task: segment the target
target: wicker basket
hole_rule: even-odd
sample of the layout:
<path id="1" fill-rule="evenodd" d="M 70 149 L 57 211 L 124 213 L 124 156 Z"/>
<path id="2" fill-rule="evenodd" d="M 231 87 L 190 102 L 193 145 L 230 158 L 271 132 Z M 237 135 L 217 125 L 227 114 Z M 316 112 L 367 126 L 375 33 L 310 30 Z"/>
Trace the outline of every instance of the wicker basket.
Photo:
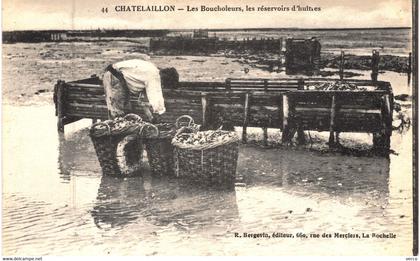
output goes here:
<path id="1" fill-rule="evenodd" d="M 152 175 L 157 176 L 174 176 L 174 156 L 173 152 L 174 148 L 171 143 L 172 139 L 175 135 L 177 130 L 183 126 L 188 126 L 192 128 L 198 129 L 197 125 L 194 124 L 194 120 L 188 115 L 183 115 L 176 120 L 175 124 L 167 123 L 158 124 L 154 125 L 159 129 L 159 135 L 156 137 L 148 138 L 144 140 L 145 144 Z M 183 119 L 187 119 L 188 121 L 185 125 L 180 121 Z"/>
<path id="2" fill-rule="evenodd" d="M 106 121 L 97 123 L 91 126 L 90 131 L 90 136 L 93 144 L 101 167 L 104 175 L 135 175 L 139 174 L 140 170 L 143 151 L 143 146 L 137 134 L 144 124 L 139 116 L 132 114 L 128 114 L 122 119 L 129 123 L 122 127 L 114 130 L 110 127 L 118 121 L 121 122 L 121 119 L 113 121 Z"/>
<path id="3" fill-rule="evenodd" d="M 208 186 L 216 186 L 220 188 L 230 188 L 234 187 L 239 147 L 239 138 L 236 134 L 220 142 L 215 142 L 207 144 L 197 145 L 189 145 L 179 142 L 174 139 L 172 143 L 175 148 L 175 170 L 176 176 L 182 178 L 187 181 L 193 183 L 197 183 Z M 225 133 L 230 133 L 232 132 L 218 130 L 218 132 Z"/>

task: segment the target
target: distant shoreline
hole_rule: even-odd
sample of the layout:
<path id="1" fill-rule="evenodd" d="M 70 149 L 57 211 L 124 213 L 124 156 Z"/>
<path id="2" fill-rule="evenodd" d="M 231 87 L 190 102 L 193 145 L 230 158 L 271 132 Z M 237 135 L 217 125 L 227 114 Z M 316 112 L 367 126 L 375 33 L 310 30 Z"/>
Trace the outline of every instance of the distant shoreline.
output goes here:
<path id="1" fill-rule="evenodd" d="M 202 32 L 207 36 L 210 34 L 237 33 L 275 33 L 283 34 L 308 33 L 316 34 L 320 32 L 335 32 L 349 34 L 360 31 L 371 32 L 368 34 L 376 34 L 385 30 L 391 33 L 396 31 L 407 32 L 411 29 L 408 27 L 383 27 L 381 28 L 253 28 L 205 29 L 178 29 L 174 30 L 164 29 L 154 30 L 132 29 L 116 29 L 108 30 L 99 28 L 95 30 L 45 30 L 5 31 L 2 32 L 3 43 L 33 42 L 31 43 L 44 42 L 65 41 L 69 42 L 88 37 L 100 39 L 105 38 L 121 38 L 164 37 L 173 34 L 194 34 Z"/>

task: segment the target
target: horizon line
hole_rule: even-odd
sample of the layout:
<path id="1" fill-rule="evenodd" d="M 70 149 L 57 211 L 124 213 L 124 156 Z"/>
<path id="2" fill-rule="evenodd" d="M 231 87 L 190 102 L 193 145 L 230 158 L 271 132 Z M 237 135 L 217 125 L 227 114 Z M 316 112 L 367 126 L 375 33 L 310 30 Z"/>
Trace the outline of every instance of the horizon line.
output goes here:
<path id="1" fill-rule="evenodd" d="M 99 30 L 112 31 L 158 31 L 191 31 L 195 30 L 218 31 L 248 31 L 252 30 L 263 31 L 289 30 L 314 30 L 312 31 L 321 30 L 371 30 L 390 29 L 394 30 L 395 29 L 413 29 L 409 26 L 400 26 L 398 27 L 355 27 L 333 28 L 324 28 L 320 27 L 314 28 L 302 27 L 304 28 L 296 27 L 281 27 L 277 28 L 273 27 L 249 28 L 196 28 L 174 29 L 164 29 L 166 28 L 158 29 L 138 29 L 130 28 L 132 29 L 124 28 L 126 29 L 120 28 L 108 28 L 86 29 L 33 29 L 11 30 L 2 30 L 2 32 L 14 32 L 37 31 L 58 31 L 62 32 L 81 31 L 95 31 Z"/>

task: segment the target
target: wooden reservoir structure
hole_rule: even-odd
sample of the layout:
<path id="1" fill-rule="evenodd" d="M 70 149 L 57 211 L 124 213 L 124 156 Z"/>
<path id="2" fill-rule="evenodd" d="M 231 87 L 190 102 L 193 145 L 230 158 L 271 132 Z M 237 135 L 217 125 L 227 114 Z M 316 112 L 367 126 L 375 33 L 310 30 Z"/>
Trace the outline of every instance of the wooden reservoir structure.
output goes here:
<path id="1" fill-rule="evenodd" d="M 389 148 L 392 131 L 393 96 L 390 82 L 365 80 L 346 80 L 346 82 L 362 87 L 367 87 L 364 91 L 320 90 L 306 90 L 305 85 L 333 81 L 337 81 L 341 79 L 312 78 L 290 79 L 265 79 L 261 78 L 247 79 L 228 78 L 223 82 L 179 82 L 176 89 L 163 88 L 166 110 L 160 120 L 167 122 L 174 122 L 177 117 L 186 114 L 192 116 L 197 123 L 208 129 L 215 128 L 226 122 L 234 126 L 243 126 L 243 142 L 247 141 L 247 127 L 260 127 L 264 129 L 264 138 L 267 139 L 267 128 L 276 128 L 282 130 L 282 142 L 290 142 L 296 131 L 310 130 L 334 132 L 354 132 L 373 133 L 373 146 L 379 148 Z M 66 124 L 85 118 L 106 120 L 108 116 L 104 91 L 101 81 L 97 76 L 85 79 L 71 82 L 58 81 L 55 86 L 54 97 L 58 122 L 57 126 L 59 131 L 63 132 Z M 131 102 L 134 113 L 142 115 L 142 111 L 137 101 L 137 97 L 131 96 Z"/>

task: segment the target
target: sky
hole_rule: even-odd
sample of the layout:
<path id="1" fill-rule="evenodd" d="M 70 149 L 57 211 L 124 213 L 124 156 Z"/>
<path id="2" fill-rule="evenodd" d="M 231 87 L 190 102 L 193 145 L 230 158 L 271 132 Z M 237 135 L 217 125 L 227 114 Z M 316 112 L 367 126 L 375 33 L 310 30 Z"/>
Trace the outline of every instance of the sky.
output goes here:
<path id="1" fill-rule="evenodd" d="M 243 0 L 168 0 L 164 1 L 150 0 L 61 0 L 2 0 L 2 31 L 21 30 L 38 30 L 57 29 L 62 30 L 101 29 L 168 29 L 225 28 L 286 28 L 290 27 L 309 28 L 402 27 L 412 27 L 411 0 L 305 0 L 261 0 L 257 1 Z M 275 11 L 267 12 L 263 11 L 225 12 L 186 12 L 187 5 L 191 7 L 199 7 L 203 5 L 210 7 L 219 6 L 241 6 L 244 10 L 246 5 L 251 6 L 256 9 L 261 6 L 272 7 L 290 7 L 294 5 L 316 7 L 320 7 L 321 11 L 312 12 L 304 11 Z M 183 8 L 174 12 L 116 12 L 114 7 L 122 5 L 126 6 L 135 5 L 174 5 L 176 9 Z M 101 12 L 102 8 L 109 8 L 107 13 Z"/>

